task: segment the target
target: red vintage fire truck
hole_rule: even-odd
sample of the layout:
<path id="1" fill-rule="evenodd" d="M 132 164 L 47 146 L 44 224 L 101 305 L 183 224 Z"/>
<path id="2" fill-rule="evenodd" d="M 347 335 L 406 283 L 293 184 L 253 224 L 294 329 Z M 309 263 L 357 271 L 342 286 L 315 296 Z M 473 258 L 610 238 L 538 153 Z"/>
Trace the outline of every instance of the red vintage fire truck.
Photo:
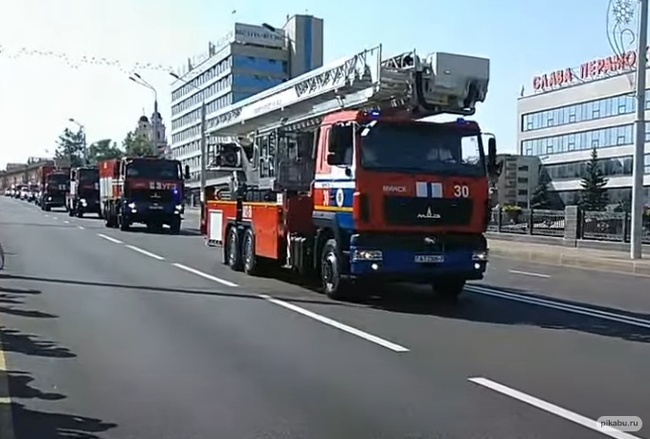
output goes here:
<path id="1" fill-rule="evenodd" d="M 129 230 L 133 223 L 144 223 L 149 229 L 161 231 L 164 225 L 168 225 L 172 233 L 176 234 L 180 232 L 184 207 L 183 202 L 184 180 L 190 172 L 187 166 L 183 174 L 180 161 L 151 157 L 138 157 L 106 160 L 99 163 L 101 217 L 105 219 L 105 227 L 118 227 L 123 231 Z"/>
<path id="2" fill-rule="evenodd" d="M 412 51 L 382 61 L 380 45 L 304 75 L 225 109 L 212 124 L 210 135 L 232 137 L 233 142 L 219 145 L 218 153 L 238 151 L 241 168 L 233 171 L 228 187 L 217 188 L 216 199 L 208 201 L 202 215 L 209 245 L 222 245 L 223 261 L 235 270 L 253 274 L 270 267 L 284 267 L 320 279 L 323 291 L 332 298 L 344 298 L 367 281 L 428 283 L 443 296 L 458 297 L 467 281 L 482 279 L 488 263 L 488 245 L 484 235 L 489 218 L 488 178 L 498 173 L 495 137 L 481 132 L 478 123 L 463 119 L 475 113 L 477 103 L 485 101 L 489 79 L 489 59 L 440 52 L 422 58 Z M 453 117 L 445 123 L 425 122 L 422 118 L 447 114 Z"/>

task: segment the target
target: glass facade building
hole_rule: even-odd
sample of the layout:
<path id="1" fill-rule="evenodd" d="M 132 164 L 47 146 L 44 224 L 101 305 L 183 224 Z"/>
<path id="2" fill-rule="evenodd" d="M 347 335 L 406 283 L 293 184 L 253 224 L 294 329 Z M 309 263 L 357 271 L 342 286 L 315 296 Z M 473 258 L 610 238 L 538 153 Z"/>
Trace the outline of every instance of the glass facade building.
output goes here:
<path id="1" fill-rule="evenodd" d="M 599 164 L 606 178 L 610 201 L 614 204 L 628 199 L 631 195 L 634 141 L 634 122 L 636 107 L 636 100 L 633 94 L 634 82 L 634 72 L 621 71 L 586 80 L 574 81 L 574 83 L 520 97 L 518 101 L 518 148 L 521 155 L 538 156 L 552 180 L 551 188 L 567 204 L 574 204 L 579 196 L 581 178 L 593 149 L 597 150 Z M 645 173 L 646 199 L 650 194 L 650 122 L 645 126 L 646 146 L 644 164 Z M 645 101 L 646 117 L 650 120 L 650 93 Z"/>
<path id="2" fill-rule="evenodd" d="M 235 103 L 281 83 L 290 78 L 321 66 L 323 62 L 323 35 L 322 20 L 308 15 L 297 15 L 290 18 L 286 25 L 273 31 L 264 27 L 238 23 L 216 44 L 209 43 L 209 51 L 198 59 L 188 60 L 188 65 L 176 73 L 182 78 L 172 83 L 171 108 L 171 152 L 173 157 L 190 166 L 191 179 L 190 186 L 197 186 L 200 172 L 200 127 L 201 105 L 205 103 L 208 123 L 221 110 Z M 208 141 L 208 159 L 214 155 Z M 303 32 L 308 27 L 312 32 Z"/>

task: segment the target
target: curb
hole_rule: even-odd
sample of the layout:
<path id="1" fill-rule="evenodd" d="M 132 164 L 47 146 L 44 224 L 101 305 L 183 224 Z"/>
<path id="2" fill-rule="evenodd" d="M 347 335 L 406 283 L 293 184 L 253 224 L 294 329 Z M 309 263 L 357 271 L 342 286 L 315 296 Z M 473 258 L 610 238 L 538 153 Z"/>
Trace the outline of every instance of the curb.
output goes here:
<path id="1" fill-rule="evenodd" d="M 499 245 L 493 247 L 493 239 L 489 244 L 490 255 L 508 259 L 551 265 L 603 271 L 610 271 L 628 274 L 646 276 L 650 276 L 650 263 L 645 261 L 641 262 L 630 260 L 620 260 L 608 259 L 605 257 L 592 257 L 585 255 L 565 253 L 562 248 L 558 248 L 556 252 L 543 251 L 528 247 L 518 248 L 516 246 L 506 247 Z"/>

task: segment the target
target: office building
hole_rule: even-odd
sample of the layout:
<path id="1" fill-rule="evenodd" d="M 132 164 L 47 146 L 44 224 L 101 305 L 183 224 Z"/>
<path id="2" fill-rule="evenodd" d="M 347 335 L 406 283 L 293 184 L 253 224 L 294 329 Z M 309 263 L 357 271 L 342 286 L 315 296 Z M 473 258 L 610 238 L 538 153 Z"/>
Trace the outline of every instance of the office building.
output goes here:
<path id="1" fill-rule="evenodd" d="M 598 158 L 606 177 L 610 202 L 614 205 L 631 197 L 635 107 L 634 87 L 637 52 L 631 51 L 623 55 L 589 61 L 576 68 L 569 68 L 535 77 L 532 82 L 532 93 L 518 99 L 518 142 L 521 155 L 538 156 L 552 180 L 551 189 L 559 195 L 565 204 L 575 204 L 579 198 L 581 178 L 593 148 L 597 149 Z M 644 187 L 647 199 L 649 194 L 650 178 L 650 144 L 646 144 Z M 646 142 L 650 141 L 650 123 L 645 128 Z M 645 104 L 646 110 L 650 110 L 650 93 Z M 650 118 L 650 111 L 646 111 L 646 118 Z"/>
<path id="2" fill-rule="evenodd" d="M 205 101 L 208 124 L 219 110 L 294 77 L 323 65 L 323 20 L 307 15 L 297 15 L 289 18 L 282 28 L 235 23 L 231 31 L 217 43 L 209 43 L 207 53 L 189 60 L 186 65 L 176 73 L 182 78 L 172 83 L 171 156 L 190 166 L 192 180 L 189 187 L 196 187 L 200 172 L 200 126 L 201 104 Z M 208 143 L 208 157 L 213 157 L 213 146 Z M 210 139 L 211 144 L 222 139 Z"/>
<path id="3" fill-rule="evenodd" d="M 497 156 L 497 162 L 503 163 L 501 173 L 494 186 L 496 198 L 492 201 L 500 206 L 517 206 L 523 208 L 529 208 L 532 197 L 539 184 L 539 179 L 541 163 L 537 157 L 508 154 L 502 154 Z"/>

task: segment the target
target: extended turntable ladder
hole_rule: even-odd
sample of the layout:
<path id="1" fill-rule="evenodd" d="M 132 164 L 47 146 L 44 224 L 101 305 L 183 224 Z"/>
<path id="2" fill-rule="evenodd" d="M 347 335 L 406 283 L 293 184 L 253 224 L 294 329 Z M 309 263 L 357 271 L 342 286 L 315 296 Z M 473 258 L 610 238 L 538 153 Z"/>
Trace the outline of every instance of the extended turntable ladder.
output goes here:
<path id="1" fill-rule="evenodd" d="M 314 70 L 221 110 L 214 117 L 210 116 L 207 126 L 208 134 L 216 136 L 242 136 L 275 127 L 317 123 L 325 115 L 340 110 L 369 109 L 381 110 L 390 109 L 400 109 L 412 112 L 414 117 L 421 118 L 445 113 L 464 116 L 474 114 L 477 103 L 485 101 L 489 80 L 489 59 L 446 53 L 434 53 L 421 59 L 414 50 L 385 60 L 381 60 L 382 49 L 380 45 Z"/>

